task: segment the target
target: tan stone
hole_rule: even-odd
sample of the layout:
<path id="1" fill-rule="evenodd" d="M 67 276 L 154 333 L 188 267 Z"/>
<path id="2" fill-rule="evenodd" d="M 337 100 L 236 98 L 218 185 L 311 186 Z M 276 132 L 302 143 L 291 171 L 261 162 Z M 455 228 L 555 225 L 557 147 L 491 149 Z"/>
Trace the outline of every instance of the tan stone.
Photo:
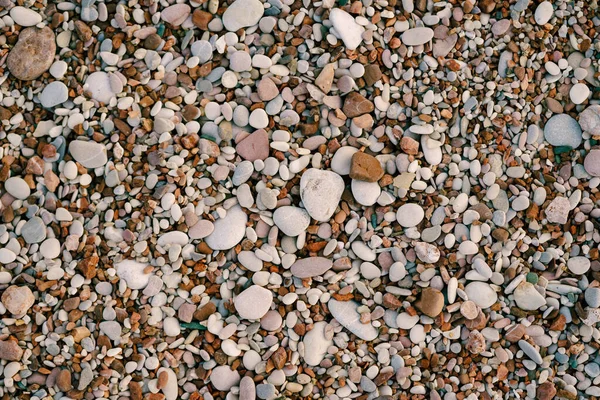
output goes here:
<path id="1" fill-rule="evenodd" d="M 441 313 L 444 306 L 444 296 L 439 290 L 431 288 L 425 288 L 421 294 L 420 300 L 417 302 L 416 307 L 427 316 L 434 318 L 436 317 Z"/>
<path id="2" fill-rule="evenodd" d="M 379 161 L 375 157 L 363 152 L 357 152 L 353 154 L 351 161 L 350 177 L 353 179 L 370 182 L 376 182 L 383 176 L 384 172 Z"/>

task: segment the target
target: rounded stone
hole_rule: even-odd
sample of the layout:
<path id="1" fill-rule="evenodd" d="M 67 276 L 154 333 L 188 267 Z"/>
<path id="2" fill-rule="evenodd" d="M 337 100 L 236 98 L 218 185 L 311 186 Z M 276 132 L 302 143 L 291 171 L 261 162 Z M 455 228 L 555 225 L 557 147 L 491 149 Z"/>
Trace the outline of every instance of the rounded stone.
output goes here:
<path id="1" fill-rule="evenodd" d="M 305 171 L 300 180 L 300 195 L 305 208 L 311 217 L 320 222 L 327 222 L 337 208 L 345 186 L 342 178 L 334 172 L 312 168 Z"/>
<path id="2" fill-rule="evenodd" d="M 247 214 L 243 211 L 241 207 L 236 205 L 228 210 L 226 216 L 218 219 L 213 223 L 214 229 L 212 233 L 205 238 L 206 244 L 213 250 L 227 250 L 232 248 L 240 242 L 244 238 L 248 218 Z"/>
<path id="3" fill-rule="evenodd" d="M 498 298 L 497 294 L 493 288 L 486 283 L 482 282 L 471 282 L 465 287 L 465 291 L 470 300 L 483 309 L 488 308 L 495 304 Z"/>
<path id="4" fill-rule="evenodd" d="M 310 224 L 310 216 L 306 210 L 298 207 L 290 206 L 284 206 L 276 209 L 273 215 L 273 220 L 276 225 L 285 235 L 295 237 L 306 231 L 306 230 Z"/>
<path id="5" fill-rule="evenodd" d="M 234 298 L 234 305 L 240 317 L 244 319 L 257 320 L 263 317 L 267 312 L 269 310 L 273 300 L 273 295 L 271 291 L 257 285 L 252 285 Z"/>
<path id="6" fill-rule="evenodd" d="M 544 128 L 544 136 L 547 142 L 554 146 L 567 146 L 572 148 L 576 148 L 581 144 L 582 138 L 582 131 L 577 121 L 567 114 L 557 114 L 548 120 Z"/>
<path id="7" fill-rule="evenodd" d="M 6 61 L 8 68 L 12 75 L 21 80 L 32 80 L 37 78 L 50 68 L 53 62 L 56 51 L 56 46 L 54 32 L 47 26 L 41 29 L 34 27 L 26 28 L 20 32 L 17 42 L 9 54 Z"/>
<path id="8" fill-rule="evenodd" d="M 23 200 L 27 199 L 30 195 L 31 191 L 28 185 L 25 180 L 20 177 L 11 177 L 5 181 L 4 186 L 5 189 L 9 194 L 17 199 Z"/>
<path id="9" fill-rule="evenodd" d="M 414 227 L 421 223 L 425 215 L 424 211 L 420 205 L 412 203 L 407 203 L 398 208 L 396 215 L 397 222 L 403 227 L 407 228 Z"/>

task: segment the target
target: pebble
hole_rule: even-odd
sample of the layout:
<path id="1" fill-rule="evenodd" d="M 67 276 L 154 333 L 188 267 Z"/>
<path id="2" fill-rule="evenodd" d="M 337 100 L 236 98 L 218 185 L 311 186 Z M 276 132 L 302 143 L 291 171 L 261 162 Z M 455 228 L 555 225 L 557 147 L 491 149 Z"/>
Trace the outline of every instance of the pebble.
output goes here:
<path id="1" fill-rule="evenodd" d="M 333 344 L 332 340 L 327 338 L 326 330 L 328 325 L 325 321 L 315 322 L 312 329 L 306 333 L 302 341 L 305 350 L 304 353 L 304 361 L 310 366 L 318 366 L 325 357 L 329 348 Z"/>
<path id="2" fill-rule="evenodd" d="M 307 278 L 311 278 L 316 276 L 320 276 L 332 268 L 333 262 L 329 259 L 322 257 L 310 257 L 295 261 L 292 265 L 290 270 L 295 277 L 303 279 Z"/>
<path id="3" fill-rule="evenodd" d="M 596 104 L 588 106 L 584 111 L 579 114 L 579 123 L 583 131 L 588 132 L 593 135 L 600 135 L 600 105 L 594 105 Z"/>
<path id="4" fill-rule="evenodd" d="M 232 248 L 242 240 L 245 234 L 246 224 L 248 220 L 248 217 L 241 207 L 235 206 L 228 210 L 226 216 L 218 219 L 213 223 L 214 229 L 212 233 L 205 238 L 206 243 L 212 250 L 227 250 Z"/>
<path id="5" fill-rule="evenodd" d="M 120 279 L 124 280 L 127 283 L 127 287 L 133 290 L 143 289 L 148 285 L 151 274 L 145 273 L 145 270 L 149 265 L 133 260 L 123 260 L 115 265 L 116 272 Z"/>
<path id="6" fill-rule="evenodd" d="M 365 31 L 365 28 L 358 24 L 352 16 L 342 9 L 334 8 L 329 12 L 329 19 L 333 27 L 348 50 L 354 50 L 358 48 L 362 42 L 362 36 Z"/>
<path id="7" fill-rule="evenodd" d="M 216 389 L 220 391 L 228 391 L 234 386 L 238 385 L 241 379 L 239 372 L 233 370 L 227 365 L 222 365 L 213 369 L 210 377 L 210 381 L 214 387 Z"/>
<path id="8" fill-rule="evenodd" d="M 585 290 L 585 294 L 584 296 L 587 303 L 590 307 L 596 308 L 600 307 L 600 288 L 596 287 L 589 287 Z"/>
<path id="9" fill-rule="evenodd" d="M 35 302 L 35 298 L 30 288 L 26 286 L 11 285 L 3 291 L 1 298 L 2 303 L 6 310 L 15 316 L 22 316 L 28 312 Z"/>
<path id="10" fill-rule="evenodd" d="M 575 104 L 581 104 L 587 100 L 590 94 L 590 90 L 586 84 L 582 83 L 578 83 L 573 85 L 569 93 L 571 101 Z"/>
<path id="11" fill-rule="evenodd" d="M 330 166 L 332 171 L 342 176 L 349 175 L 352 164 L 353 155 L 358 152 L 358 149 L 348 146 L 344 146 L 337 150 L 331 160 Z"/>
<path id="12" fill-rule="evenodd" d="M 539 25 L 544 25 L 549 22 L 552 17 L 554 13 L 554 10 L 551 2 L 547 1 L 542 1 L 537 7 L 534 14 L 535 22 Z"/>
<path id="13" fill-rule="evenodd" d="M 76 161 L 86 168 L 96 168 L 104 166 L 108 160 L 105 146 L 102 144 L 89 141 L 84 141 L 74 140 L 69 145 L 69 152 L 75 161 Z"/>
<path id="14" fill-rule="evenodd" d="M 6 180 L 4 184 L 5 190 L 12 196 L 17 199 L 24 200 L 30 196 L 31 192 L 29 186 L 25 180 L 19 177 L 11 177 Z"/>
<path id="15" fill-rule="evenodd" d="M 571 206 L 569 201 L 566 197 L 558 196 L 552 200 L 545 210 L 545 216 L 549 223 L 567 224 L 568 217 Z"/>
<path id="16" fill-rule="evenodd" d="M 554 146 L 568 146 L 572 148 L 576 148 L 581 144 L 582 138 L 582 132 L 580 127 L 576 120 L 566 114 L 557 114 L 548 120 L 544 128 L 544 136 L 546 140 L 549 143 Z"/>
<path id="17" fill-rule="evenodd" d="M 39 217 L 32 217 L 22 226 L 21 231 L 21 235 L 27 244 L 43 242 L 46 238 L 46 226 L 43 220 Z"/>
<path id="18" fill-rule="evenodd" d="M 524 310 L 529 311 L 537 310 L 538 309 L 546 304 L 545 298 L 536 290 L 535 286 L 528 282 L 523 282 L 515 289 L 514 294 L 515 301 L 518 307 Z"/>
<path id="19" fill-rule="evenodd" d="M 600 149 L 591 149 L 584 159 L 584 167 L 586 172 L 592 176 L 600 176 Z"/>
<path id="20" fill-rule="evenodd" d="M 353 301 L 347 301 L 343 302 L 332 299 L 327 304 L 332 315 L 342 326 L 361 339 L 370 341 L 375 339 L 378 335 L 377 330 L 370 324 L 363 324 L 360 320 L 360 315 L 357 310 L 359 304 Z"/>
<path id="21" fill-rule="evenodd" d="M 360 181 L 371 182 L 376 182 L 383 176 L 384 172 L 379 161 L 374 156 L 361 152 L 355 152 L 352 156 L 349 174 L 352 179 Z"/>
<path id="22" fill-rule="evenodd" d="M 254 320 L 262 318 L 270 308 L 273 301 L 273 295 L 271 291 L 256 285 L 252 285 L 234 298 L 234 302 L 235 308 L 241 318 L 245 319 Z"/>
<path id="23" fill-rule="evenodd" d="M 407 46 L 417 46 L 422 45 L 428 42 L 432 39 L 434 35 L 434 31 L 430 28 L 426 27 L 416 27 L 408 30 L 402 33 L 401 39 L 403 44 Z"/>
<path id="24" fill-rule="evenodd" d="M 235 32 L 242 28 L 248 27 L 256 25 L 264 14 L 263 4 L 258 0 L 236 0 L 226 9 L 222 17 L 224 27 L 231 32 Z"/>
<path id="25" fill-rule="evenodd" d="M 495 303 L 497 302 L 498 298 L 497 294 L 492 287 L 487 284 L 483 282 L 472 282 L 465 286 L 465 292 L 470 300 L 483 309 L 491 307 Z"/>
<path id="26" fill-rule="evenodd" d="M 414 227 L 421 223 L 425 215 L 424 210 L 419 205 L 411 203 L 406 204 L 398 208 L 396 215 L 396 219 L 399 224 L 403 227 L 407 228 Z"/>
<path id="27" fill-rule="evenodd" d="M 337 208 L 345 186 L 342 178 L 334 172 L 310 168 L 303 173 L 300 182 L 300 196 L 304 206 L 309 215 L 315 220 L 323 222 L 328 221 Z"/>
<path id="28" fill-rule="evenodd" d="M 310 217 L 306 210 L 298 207 L 288 206 L 284 206 L 275 210 L 273 214 L 273 220 L 277 226 L 285 235 L 295 237 L 306 231 L 306 230 L 310 224 Z"/>
<path id="29" fill-rule="evenodd" d="M 7 67 L 13 76 L 18 79 L 26 81 L 36 79 L 49 69 L 53 62 L 56 51 L 55 34 L 48 26 L 41 29 L 35 27 L 31 27 L 23 30 L 19 33 L 17 42 L 10 52 L 6 60 Z"/>
<path id="30" fill-rule="evenodd" d="M 40 96 L 40 101 L 42 105 L 47 108 L 50 108 L 61 104 L 68 100 L 68 89 L 64 83 L 56 81 L 47 85 L 42 92 Z"/>
<path id="31" fill-rule="evenodd" d="M 14 21 L 15 23 L 24 27 L 30 27 L 38 24 L 42 22 L 42 16 L 33 10 L 21 6 L 17 6 L 10 9 L 10 16 Z"/>
<path id="32" fill-rule="evenodd" d="M 166 22 L 174 26 L 179 26 L 187 19 L 191 12 L 190 6 L 186 4 L 179 3 L 165 8 L 161 13 L 161 19 Z"/>
<path id="33" fill-rule="evenodd" d="M 569 270 L 576 275 L 582 275 L 586 273 L 591 267 L 591 263 L 588 258 L 581 256 L 576 257 L 571 257 L 567 262 L 567 266 Z"/>

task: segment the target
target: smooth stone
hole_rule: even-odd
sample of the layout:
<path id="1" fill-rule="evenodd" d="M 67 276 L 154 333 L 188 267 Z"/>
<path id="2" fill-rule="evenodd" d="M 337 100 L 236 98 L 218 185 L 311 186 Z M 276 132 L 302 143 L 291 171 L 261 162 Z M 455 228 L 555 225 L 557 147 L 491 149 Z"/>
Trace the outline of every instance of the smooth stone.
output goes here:
<path id="1" fill-rule="evenodd" d="M 557 114 L 550 118 L 547 122 L 544 128 L 544 136 L 547 142 L 554 146 L 568 146 L 574 149 L 580 145 L 582 140 L 582 132 L 581 128 L 576 120 L 566 114 Z"/>
<path id="2" fill-rule="evenodd" d="M 345 186 L 343 179 L 334 172 L 312 168 L 305 171 L 302 176 L 300 182 L 300 195 L 305 208 L 311 217 L 320 222 L 327 222 L 337 208 Z"/>
<path id="3" fill-rule="evenodd" d="M 262 329 L 269 331 L 277 331 L 281 327 L 283 320 L 281 316 L 278 311 L 274 310 L 269 310 L 261 319 L 260 324 Z"/>
<path id="4" fill-rule="evenodd" d="M 578 83 L 573 85 L 569 93 L 570 98 L 573 104 L 580 104 L 586 101 L 590 94 L 590 89 L 586 84 L 582 83 Z"/>
<path id="5" fill-rule="evenodd" d="M 224 27 L 231 32 L 235 32 L 242 28 L 257 25 L 264 13 L 264 8 L 262 2 L 258 0 L 235 0 L 225 11 L 222 17 Z"/>
<path id="6" fill-rule="evenodd" d="M 364 206 L 370 206 L 375 204 L 378 198 L 381 193 L 381 188 L 377 182 L 371 182 L 361 181 L 353 179 L 351 183 L 351 187 L 352 193 L 356 201 L 360 204 Z"/>
<path id="7" fill-rule="evenodd" d="M 46 239 L 46 225 L 41 218 L 36 216 L 30 219 L 22 226 L 21 231 L 21 235 L 25 241 L 25 242 L 30 244 L 35 243 L 40 243 Z"/>
<path id="8" fill-rule="evenodd" d="M 56 45 L 54 33 L 48 26 L 41 29 L 34 27 L 26 28 L 19 33 L 17 42 L 10 52 L 6 61 L 6 65 L 13 76 L 21 80 L 32 80 L 37 78 L 50 68 L 53 62 L 56 51 Z"/>
<path id="9" fill-rule="evenodd" d="M 178 393 L 178 389 L 177 376 L 174 371 L 169 368 L 162 367 L 158 369 L 156 377 L 164 372 L 167 374 L 168 378 L 165 386 L 162 387 L 161 390 L 165 397 L 165 400 L 177 400 L 179 396 Z"/>
<path id="10" fill-rule="evenodd" d="M 193 240 L 196 239 L 202 239 L 210 235 L 214 230 L 214 225 L 211 221 L 207 220 L 200 220 L 189 229 L 188 232 L 189 237 Z"/>
<path id="11" fill-rule="evenodd" d="M 586 273 L 591 267 L 591 263 L 589 259 L 585 257 L 581 256 L 575 256 L 577 257 L 572 257 L 568 259 L 567 264 L 568 269 L 573 273 L 577 275 L 582 275 Z"/>
<path id="12" fill-rule="evenodd" d="M 487 283 L 481 282 L 471 282 L 465 287 L 465 291 L 469 299 L 483 309 L 488 308 L 495 304 L 498 298 L 497 294 L 492 287 L 490 287 Z"/>
<path id="13" fill-rule="evenodd" d="M 68 90 L 67 86 L 63 83 L 59 81 L 54 81 L 47 85 L 43 90 L 39 98 L 41 103 L 43 107 L 48 108 L 56 106 L 61 104 L 68 100 Z"/>
<path id="14" fill-rule="evenodd" d="M 249 119 L 249 125 L 256 129 L 262 129 L 267 127 L 269 123 L 269 117 L 264 109 L 256 109 L 251 112 Z"/>
<path id="15" fill-rule="evenodd" d="M 17 254 L 10 250 L 5 248 L 0 248 L 0 263 L 3 264 L 7 264 L 11 263 L 16 260 Z"/>
<path id="16" fill-rule="evenodd" d="M 1 297 L 1 301 L 4 306 L 11 314 L 20 316 L 26 314 L 28 310 L 32 307 L 35 302 L 35 298 L 30 288 L 26 286 L 20 286 L 12 285 L 5 289 L 4 289 Z M 0 359 L 5 358 L 0 355 Z"/>
<path id="17" fill-rule="evenodd" d="M 252 285 L 234 298 L 234 305 L 240 317 L 244 319 L 257 320 L 263 317 L 267 312 L 269 310 L 273 300 L 273 295 L 271 291 L 260 286 L 256 285 Z"/>
<path id="18" fill-rule="evenodd" d="M 123 91 L 123 87 L 119 79 L 111 79 L 111 77 L 108 73 L 101 71 L 95 71 L 86 78 L 85 84 L 87 85 L 87 90 L 90 94 L 92 99 L 102 103 L 108 104 L 113 96 Z"/>
<path id="19" fill-rule="evenodd" d="M 304 349 L 304 361 L 310 366 L 318 366 L 327 354 L 327 350 L 333 343 L 332 339 L 327 339 L 325 331 L 328 324 L 325 321 L 315 322 L 312 329 L 306 333 L 303 339 Z"/>
<path id="20" fill-rule="evenodd" d="M 263 266 L 263 261 L 256 256 L 254 252 L 250 251 L 241 251 L 238 255 L 238 261 L 247 269 L 251 271 L 256 272 L 262 270 Z"/>
<path id="21" fill-rule="evenodd" d="M 584 159 L 584 167 L 586 172 L 592 176 L 600 176 L 600 149 L 591 149 Z"/>
<path id="22" fill-rule="evenodd" d="M 30 27 L 38 24 L 42 22 L 42 16 L 38 13 L 28 8 L 20 6 L 17 6 L 10 9 L 10 16 L 14 21 L 17 24 L 24 27 Z"/>
<path id="23" fill-rule="evenodd" d="M 535 22 L 539 25 L 543 25 L 549 22 L 552 17 L 554 13 L 554 10 L 551 2 L 547 1 L 544 1 L 538 5 L 536 9 L 534 14 L 534 18 Z"/>
<path id="24" fill-rule="evenodd" d="M 546 207 L 545 212 L 546 219 L 551 223 L 566 224 L 568 220 L 568 216 L 571 206 L 568 198 L 559 196 L 552 200 L 550 204 Z"/>
<path id="25" fill-rule="evenodd" d="M 408 330 L 412 329 L 418 322 L 420 318 L 419 315 L 411 315 L 405 312 L 403 312 L 397 315 L 396 321 L 398 328 Z"/>
<path id="26" fill-rule="evenodd" d="M 263 129 L 259 129 L 242 140 L 236 145 L 236 152 L 245 160 L 251 161 L 264 160 L 269 156 L 269 142 L 268 133 Z"/>
<path id="27" fill-rule="evenodd" d="M 60 254 L 60 250 L 61 246 L 59 240 L 55 238 L 47 238 L 40 246 L 40 253 L 44 258 L 48 259 L 52 259 L 57 258 Z"/>
<path id="28" fill-rule="evenodd" d="M 246 224 L 248 220 L 248 216 L 247 215 L 240 206 L 236 205 L 228 210 L 225 218 L 219 218 L 214 223 L 214 231 L 208 236 L 205 239 L 206 244 L 213 250 L 227 250 L 232 248 L 240 242 L 245 237 Z"/>
<path id="29" fill-rule="evenodd" d="M 362 36 L 365 31 L 365 28 L 357 23 L 353 17 L 348 13 L 339 8 L 334 8 L 330 11 L 329 18 L 333 26 L 333 27 L 348 50 L 355 50 L 362 42 Z"/>
<path id="30" fill-rule="evenodd" d="M 596 287 L 588 287 L 585 292 L 585 299 L 588 305 L 593 308 L 597 308 L 600 307 L 600 288 Z"/>
<path id="31" fill-rule="evenodd" d="M 323 275 L 327 271 L 332 268 L 333 264 L 332 260 L 322 257 L 310 257 L 308 258 L 300 259 L 293 263 L 290 270 L 295 277 L 302 279 L 310 278 Z"/>
<path id="32" fill-rule="evenodd" d="M 23 200 L 27 199 L 30 195 L 31 191 L 28 185 L 25 180 L 20 177 L 11 177 L 5 181 L 4 186 L 5 190 L 12 196 L 19 200 Z"/>
<path id="33" fill-rule="evenodd" d="M 239 386 L 239 396 L 238 400 L 256 400 L 256 386 L 251 376 L 244 376 L 241 380 Z"/>
<path id="34" fill-rule="evenodd" d="M 338 301 L 333 298 L 329 300 L 328 305 L 329 310 L 334 318 L 344 327 L 361 339 L 371 341 L 378 337 L 378 333 L 375 327 L 369 323 L 364 325 L 360 320 L 360 315 L 357 310 L 360 305 L 354 301 L 348 301 L 344 302 Z"/>
<path id="35" fill-rule="evenodd" d="M 593 135 L 600 135 L 600 105 L 595 104 L 588 107 L 583 111 L 579 115 L 579 122 L 580 126 L 583 131 L 588 132 Z"/>
<path id="36" fill-rule="evenodd" d="M 222 391 L 228 391 L 239 383 L 241 378 L 239 372 L 236 370 L 232 370 L 229 365 L 221 365 L 213 369 L 210 378 L 212 384 L 217 390 Z"/>
<path id="37" fill-rule="evenodd" d="M 167 7 L 161 11 L 161 19 L 175 27 L 179 26 L 187 19 L 191 12 L 190 5 L 180 3 Z"/>
<path id="38" fill-rule="evenodd" d="M 306 230 L 310 224 L 310 216 L 307 211 L 301 208 L 292 206 L 284 206 L 277 208 L 273 214 L 273 220 L 276 225 L 285 235 L 295 237 L 306 231 Z"/>
<path id="39" fill-rule="evenodd" d="M 117 275 L 121 279 L 127 283 L 127 287 L 133 290 L 137 290 L 144 289 L 148 285 L 151 274 L 143 272 L 148 266 L 148 264 L 135 261 L 136 260 L 124 260 L 114 265 Z"/>
<path id="40" fill-rule="evenodd" d="M 401 37 L 402 43 L 407 46 L 415 46 L 422 45 L 428 42 L 432 39 L 434 35 L 434 31 L 430 28 L 426 27 L 417 27 L 408 30 L 403 33 Z"/>
<path id="41" fill-rule="evenodd" d="M 540 354 L 538 350 L 534 348 L 531 344 L 524 340 L 519 340 L 518 344 L 521 350 L 533 361 L 537 364 L 540 365 L 543 363 L 543 359 Z"/>
<path id="42" fill-rule="evenodd" d="M 352 156 L 359 151 L 357 148 L 349 146 L 343 146 L 336 151 L 331 161 L 330 166 L 333 172 L 343 176 L 345 175 L 349 175 L 352 163 Z"/>
<path id="43" fill-rule="evenodd" d="M 423 220 L 425 215 L 424 211 L 420 205 L 412 203 L 407 203 L 398 208 L 396 215 L 397 222 L 403 227 L 408 228 L 417 226 Z"/>
<path id="44" fill-rule="evenodd" d="M 186 245 L 189 241 L 189 237 L 185 232 L 177 231 L 171 231 L 163 234 L 158 238 L 157 243 L 159 246 L 164 247 L 174 245 L 178 245 L 182 246 Z"/>
<path id="45" fill-rule="evenodd" d="M 514 291 L 514 298 L 517 306 L 523 310 L 530 311 L 536 310 L 545 305 L 546 301 L 544 297 L 536 290 L 534 285 L 528 282 L 523 281 Z"/>
<path id="46" fill-rule="evenodd" d="M 181 333 L 181 329 L 180 324 L 178 319 L 173 317 L 168 317 L 163 320 L 163 330 L 164 334 L 168 337 L 176 337 Z"/>
<path id="47" fill-rule="evenodd" d="M 74 140 L 69 143 L 69 152 L 74 159 L 86 168 L 94 168 L 103 167 L 108 161 L 106 149 L 104 145 L 99 143 L 88 141 Z"/>

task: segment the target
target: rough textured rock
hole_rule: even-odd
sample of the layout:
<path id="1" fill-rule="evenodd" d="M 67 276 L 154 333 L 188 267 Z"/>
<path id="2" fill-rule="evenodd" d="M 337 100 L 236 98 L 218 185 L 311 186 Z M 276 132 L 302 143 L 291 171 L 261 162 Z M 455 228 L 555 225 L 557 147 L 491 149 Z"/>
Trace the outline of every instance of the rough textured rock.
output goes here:
<path id="1" fill-rule="evenodd" d="M 19 35 L 17 42 L 10 52 L 6 61 L 8 68 L 12 75 L 21 80 L 32 80 L 37 78 L 50 68 L 53 62 L 56 51 L 56 46 L 54 33 L 48 26 L 41 29 L 35 27 L 31 27 L 23 30 Z"/>

